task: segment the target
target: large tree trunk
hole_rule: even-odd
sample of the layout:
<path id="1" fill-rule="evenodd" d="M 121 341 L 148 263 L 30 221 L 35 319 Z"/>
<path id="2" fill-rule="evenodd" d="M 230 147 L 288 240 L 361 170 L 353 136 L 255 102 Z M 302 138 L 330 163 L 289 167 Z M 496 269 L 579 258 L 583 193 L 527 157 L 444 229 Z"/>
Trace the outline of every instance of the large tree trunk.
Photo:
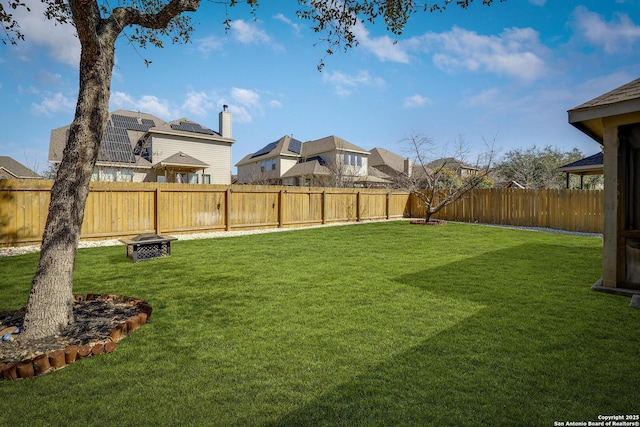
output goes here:
<path id="1" fill-rule="evenodd" d="M 92 172 L 96 162 L 102 136 L 106 127 L 112 70 L 114 62 L 114 43 L 96 43 L 101 39 L 97 38 L 92 44 L 83 40 L 80 67 L 80 88 L 74 120 L 70 128 L 68 138 L 51 192 L 51 199 L 42 242 L 39 264 L 33 280 L 24 321 L 24 338 L 34 339 L 57 334 L 73 321 L 72 304 L 73 299 L 72 282 L 75 261 Z"/>

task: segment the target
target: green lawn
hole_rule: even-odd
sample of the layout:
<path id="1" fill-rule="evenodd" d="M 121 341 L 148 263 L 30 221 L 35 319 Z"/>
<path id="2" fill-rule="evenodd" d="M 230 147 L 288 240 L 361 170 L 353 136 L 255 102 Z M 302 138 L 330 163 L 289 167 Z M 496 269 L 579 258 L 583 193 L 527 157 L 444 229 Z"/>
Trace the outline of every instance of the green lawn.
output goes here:
<path id="1" fill-rule="evenodd" d="M 589 287 L 600 277 L 602 239 L 451 223 L 437 227 L 413 226 L 404 221 L 312 229 L 220 239 L 173 242 L 172 257 L 133 264 L 126 258 L 123 246 L 80 250 L 76 265 L 74 293 L 113 293 L 146 299 L 155 309 L 150 323 L 120 342 L 115 353 L 81 360 L 66 368 L 32 380 L 0 381 L 0 426 L 101 425 L 239 425 L 288 425 L 553 426 L 554 421 L 595 421 L 599 415 L 640 414 L 640 310 L 629 309 L 629 298 L 592 292 Z M 17 309 L 25 304 L 38 255 L 0 259 L 0 310 Z"/>

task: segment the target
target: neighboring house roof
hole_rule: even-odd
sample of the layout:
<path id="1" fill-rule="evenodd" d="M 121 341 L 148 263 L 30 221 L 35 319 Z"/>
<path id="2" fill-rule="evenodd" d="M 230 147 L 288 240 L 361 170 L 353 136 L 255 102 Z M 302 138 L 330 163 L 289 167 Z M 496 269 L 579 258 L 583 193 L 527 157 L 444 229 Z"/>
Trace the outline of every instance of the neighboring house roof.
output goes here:
<path id="1" fill-rule="evenodd" d="M 210 165 L 180 151 L 172 155 L 153 165 L 154 168 L 162 167 L 167 166 L 190 167 L 195 168 L 206 168 L 210 166 Z"/>
<path id="2" fill-rule="evenodd" d="M 387 184 L 392 182 L 391 180 L 375 176 L 368 175 L 370 176 L 367 176 L 358 177 L 353 181 L 356 183 L 360 183 L 379 184 Z"/>
<path id="3" fill-rule="evenodd" d="M 191 138 L 197 138 L 207 140 L 212 140 L 222 142 L 229 142 L 233 144 L 234 140 L 224 138 L 217 132 L 200 124 L 185 118 L 181 118 L 168 122 L 164 122 L 148 130 L 149 133 L 154 134 L 161 134 L 186 137 Z"/>
<path id="4" fill-rule="evenodd" d="M 510 188 L 523 189 L 527 188 L 515 180 L 511 180 L 513 181 L 510 181 L 503 186 L 503 188 Z"/>
<path id="5" fill-rule="evenodd" d="M 640 78 L 639 78 L 582 104 L 572 109 L 568 110 L 569 122 L 571 124 L 601 144 L 603 143 L 604 129 L 602 118 L 621 115 L 640 111 Z"/>
<path id="6" fill-rule="evenodd" d="M 222 142 L 233 143 L 232 139 L 224 138 L 217 132 L 184 118 L 168 122 L 150 114 L 125 110 L 118 110 L 110 113 L 105 132 L 102 139 L 98 159 L 96 164 L 101 166 L 151 168 L 151 163 L 140 155 L 144 151 L 142 145 L 148 134 L 159 134 Z M 56 163 L 61 161 L 64 148 L 66 144 L 70 125 L 51 130 L 49 153 L 49 161 Z M 193 159 L 201 163 L 198 159 Z"/>
<path id="7" fill-rule="evenodd" d="M 399 173 L 403 173 L 405 170 L 405 158 L 397 154 L 383 148 L 374 148 L 370 151 L 369 162 L 369 166 L 377 167 L 382 166 L 386 166 L 394 170 Z"/>
<path id="8" fill-rule="evenodd" d="M 285 135 L 278 140 L 268 144 L 259 150 L 244 157 L 235 166 L 240 166 L 256 162 L 261 160 L 278 156 L 283 157 L 293 157 L 295 158 L 300 157 L 302 144 L 299 140 L 295 139 L 288 135 Z"/>
<path id="9" fill-rule="evenodd" d="M 590 156 L 586 157 L 565 165 L 564 165 L 557 169 L 562 172 L 584 175 L 588 175 L 603 174 L 604 169 L 603 162 L 603 151 Z"/>
<path id="10" fill-rule="evenodd" d="M 164 124 L 163 120 L 150 114 L 125 110 L 118 110 L 110 113 L 98 156 L 97 165 L 137 167 L 147 168 L 152 165 L 146 160 L 133 154 L 139 140 L 151 129 Z M 61 161 L 64 148 L 67 143 L 69 125 L 52 130 L 51 134 L 48 160 L 57 164 Z"/>
<path id="11" fill-rule="evenodd" d="M 343 139 L 333 135 L 321 139 L 305 142 L 302 146 L 302 158 L 310 157 L 317 154 L 325 153 L 335 151 L 345 151 L 359 153 L 357 154 L 369 155 L 369 152 Z"/>
<path id="12" fill-rule="evenodd" d="M 27 167 L 8 156 L 0 156 L 0 178 L 7 177 L 5 178 L 28 179 L 38 179 L 43 177 Z"/>
<path id="13" fill-rule="evenodd" d="M 368 166 L 368 176 L 373 177 L 384 179 L 384 180 L 389 182 L 392 178 L 391 176 L 379 170 L 372 166 Z"/>
<path id="14" fill-rule="evenodd" d="M 454 158 L 448 157 L 450 158 L 443 158 L 435 160 L 427 164 L 426 167 L 430 169 L 436 169 L 442 167 L 443 165 L 447 168 L 453 170 L 465 169 L 474 170 L 478 170 L 478 168 L 474 167 Z"/>
<path id="15" fill-rule="evenodd" d="M 282 178 L 296 177 L 303 176 L 312 176 L 331 175 L 331 171 L 325 166 L 320 165 L 318 161 L 310 161 L 308 162 L 299 163 L 295 165 L 282 175 Z"/>

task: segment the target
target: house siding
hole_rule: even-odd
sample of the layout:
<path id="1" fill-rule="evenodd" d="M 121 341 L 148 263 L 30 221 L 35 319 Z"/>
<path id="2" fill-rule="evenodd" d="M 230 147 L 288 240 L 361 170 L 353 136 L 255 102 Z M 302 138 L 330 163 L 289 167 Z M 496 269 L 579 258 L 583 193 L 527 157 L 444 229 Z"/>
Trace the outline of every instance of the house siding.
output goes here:
<path id="1" fill-rule="evenodd" d="M 280 163 L 278 166 L 280 170 L 279 171 L 280 176 L 281 176 L 290 170 L 298 162 L 298 158 L 280 158 Z"/>
<path id="2" fill-rule="evenodd" d="M 231 184 L 231 144 L 223 142 L 196 140 L 186 137 L 173 135 L 169 136 L 159 135 L 154 135 L 152 138 L 152 147 L 153 159 L 152 163 L 157 163 L 180 151 L 205 163 L 211 165 L 204 169 L 204 174 L 209 174 L 211 178 L 211 184 L 220 184 L 227 185 Z M 198 171 L 199 183 L 202 183 L 202 171 Z"/>

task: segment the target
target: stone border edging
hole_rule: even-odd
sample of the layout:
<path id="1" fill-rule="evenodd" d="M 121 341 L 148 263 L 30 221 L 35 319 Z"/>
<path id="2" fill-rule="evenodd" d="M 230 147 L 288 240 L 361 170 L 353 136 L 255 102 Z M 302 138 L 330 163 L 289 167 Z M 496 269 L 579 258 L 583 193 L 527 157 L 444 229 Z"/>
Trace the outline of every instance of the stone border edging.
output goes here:
<path id="1" fill-rule="evenodd" d="M 100 299 L 121 302 L 129 302 L 140 309 L 139 313 L 122 322 L 109 331 L 109 339 L 97 342 L 92 345 L 86 344 L 81 346 L 69 345 L 63 350 L 55 350 L 18 362 L 0 363 L 0 379 L 13 380 L 30 378 L 52 372 L 83 358 L 106 353 L 112 353 L 117 348 L 117 342 L 124 338 L 149 321 L 152 311 L 151 305 L 140 299 L 110 294 L 103 295 L 97 294 L 91 294 L 83 295 L 74 295 L 74 301 L 79 302 Z"/>

